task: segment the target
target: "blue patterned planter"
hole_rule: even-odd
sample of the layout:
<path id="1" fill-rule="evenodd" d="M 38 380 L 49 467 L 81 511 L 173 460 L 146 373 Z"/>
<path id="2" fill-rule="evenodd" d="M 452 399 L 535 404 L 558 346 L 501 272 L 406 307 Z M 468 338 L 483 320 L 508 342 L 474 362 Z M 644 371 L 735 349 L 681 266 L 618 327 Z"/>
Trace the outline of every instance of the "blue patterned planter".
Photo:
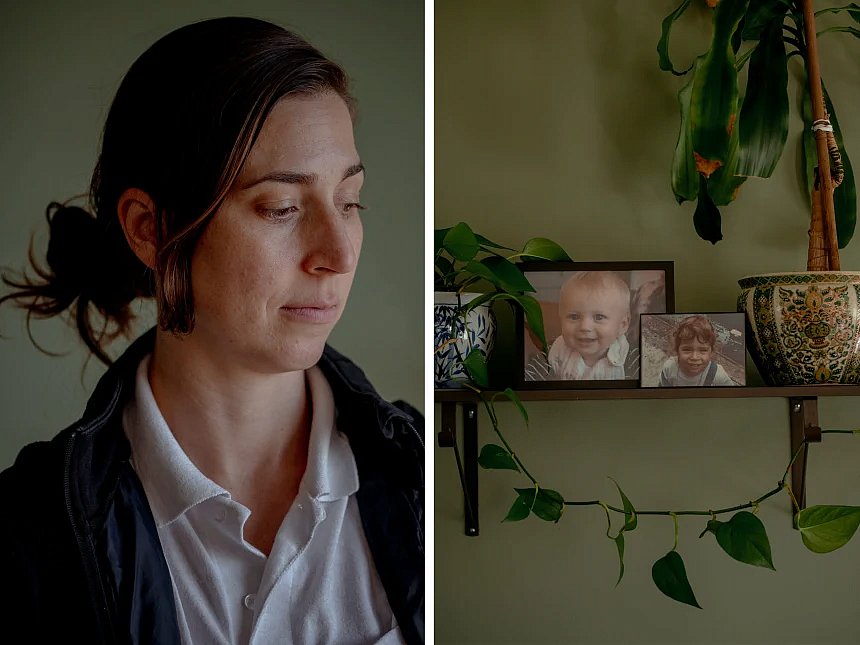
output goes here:
<path id="1" fill-rule="evenodd" d="M 738 311 L 746 313 L 747 343 L 751 356 L 766 382 L 771 385 L 860 384 L 860 272 L 809 272 L 804 273 L 749 276 L 738 281 L 742 291 L 738 300 Z"/>
<path id="2" fill-rule="evenodd" d="M 494 344 L 496 327 L 496 317 L 488 305 L 482 305 L 470 312 L 464 323 L 462 316 L 454 322 L 458 310 L 457 293 L 441 292 L 434 292 L 434 376 L 435 388 L 439 389 L 463 387 L 455 378 L 468 380 L 468 376 L 462 366 L 456 364 L 460 359 L 466 357 L 472 347 L 479 349 L 488 360 Z M 473 293 L 462 293 L 460 297 L 460 306 L 466 305 L 481 294 Z M 444 344 L 453 337 L 457 337 L 457 342 Z M 454 332 L 452 336 L 452 323 Z"/>

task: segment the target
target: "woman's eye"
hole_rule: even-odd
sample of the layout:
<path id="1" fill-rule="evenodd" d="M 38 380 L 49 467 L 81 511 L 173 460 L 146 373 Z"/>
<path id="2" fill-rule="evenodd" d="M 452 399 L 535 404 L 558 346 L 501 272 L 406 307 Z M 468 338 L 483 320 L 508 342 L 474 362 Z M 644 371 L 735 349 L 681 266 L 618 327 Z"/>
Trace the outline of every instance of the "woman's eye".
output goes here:
<path id="1" fill-rule="evenodd" d="M 349 202 L 341 205 L 340 207 L 342 211 L 346 214 L 348 214 L 362 210 L 366 210 L 366 207 L 357 202 Z"/>
<path id="2" fill-rule="evenodd" d="M 290 206 L 280 209 L 262 209 L 261 211 L 267 218 L 275 221 L 285 219 L 294 213 L 298 212 L 298 208 L 295 206 Z"/>

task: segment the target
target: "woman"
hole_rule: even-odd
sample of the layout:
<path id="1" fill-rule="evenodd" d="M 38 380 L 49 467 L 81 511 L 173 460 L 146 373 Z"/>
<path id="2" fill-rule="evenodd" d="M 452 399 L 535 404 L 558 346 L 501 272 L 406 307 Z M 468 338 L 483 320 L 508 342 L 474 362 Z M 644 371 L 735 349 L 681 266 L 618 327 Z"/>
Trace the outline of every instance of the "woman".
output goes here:
<path id="1" fill-rule="evenodd" d="M 99 160 L 91 184 L 91 211 L 54 203 L 47 209 L 51 232 L 46 270 L 30 255 L 40 279 L 3 277 L 15 290 L 3 297 L 41 318 L 69 311 L 84 342 L 109 368 L 90 399 L 83 417 L 50 441 L 28 445 L 0 478 L 15 526 L 2 534 L 8 620 L 27 642 L 148 643 L 423 643 L 423 420 L 411 406 L 384 402 L 356 366 L 325 344 L 346 303 L 362 244 L 359 195 L 365 173 L 353 141 L 353 103 L 344 71 L 295 34 L 251 18 L 221 18 L 186 26 L 160 39 L 134 63 L 119 88 L 107 118 Z M 154 297 L 159 321 L 111 364 L 104 345 L 130 329 L 132 301 Z"/>

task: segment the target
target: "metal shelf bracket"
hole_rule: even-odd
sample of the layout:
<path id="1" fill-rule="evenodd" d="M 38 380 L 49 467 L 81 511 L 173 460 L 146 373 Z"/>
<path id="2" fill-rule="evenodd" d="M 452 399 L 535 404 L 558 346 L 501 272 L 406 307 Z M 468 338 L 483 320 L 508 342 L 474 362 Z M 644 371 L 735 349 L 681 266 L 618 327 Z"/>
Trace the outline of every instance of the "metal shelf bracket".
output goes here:
<path id="1" fill-rule="evenodd" d="M 795 453 L 805 440 L 811 443 L 817 443 L 821 441 L 821 429 L 818 418 L 818 397 L 791 397 L 789 401 L 789 406 L 791 437 L 791 456 Z M 809 450 L 809 445 L 807 445 L 792 465 L 791 487 L 800 509 L 806 508 L 806 475 Z"/>

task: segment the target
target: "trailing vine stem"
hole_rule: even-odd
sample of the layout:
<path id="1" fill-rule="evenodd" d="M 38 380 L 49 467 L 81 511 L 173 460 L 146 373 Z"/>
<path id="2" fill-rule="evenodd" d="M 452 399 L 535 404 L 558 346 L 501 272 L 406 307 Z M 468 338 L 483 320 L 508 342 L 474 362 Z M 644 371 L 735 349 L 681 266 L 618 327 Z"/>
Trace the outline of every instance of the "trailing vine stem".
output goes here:
<path id="1" fill-rule="evenodd" d="M 782 478 L 775 488 L 756 499 L 746 503 L 730 507 L 714 510 L 635 510 L 635 515 L 656 515 L 673 516 L 676 526 L 676 549 L 677 545 L 677 515 L 694 515 L 715 517 L 718 515 L 750 508 L 758 509 L 759 504 L 784 489 L 788 491 L 796 511 L 800 510 L 796 499 L 791 488 L 785 481 L 794 463 L 801 452 L 810 442 L 805 438 L 793 454 Z M 484 405 L 496 434 L 519 467 L 537 488 L 541 488 L 535 478 L 530 474 L 503 435 L 499 427 L 494 404 L 484 396 L 484 391 L 474 385 L 462 382 L 470 389 L 477 393 Z M 623 509 L 607 504 L 600 500 L 578 501 L 570 501 L 564 500 L 563 506 L 584 506 L 597 505 L 602 506 L 607 513 L 607 520 L 609 510 L 625 515 L 630 514 Z M 821 430 L 821 434 L 860 434 L 860 430 Z"/>

